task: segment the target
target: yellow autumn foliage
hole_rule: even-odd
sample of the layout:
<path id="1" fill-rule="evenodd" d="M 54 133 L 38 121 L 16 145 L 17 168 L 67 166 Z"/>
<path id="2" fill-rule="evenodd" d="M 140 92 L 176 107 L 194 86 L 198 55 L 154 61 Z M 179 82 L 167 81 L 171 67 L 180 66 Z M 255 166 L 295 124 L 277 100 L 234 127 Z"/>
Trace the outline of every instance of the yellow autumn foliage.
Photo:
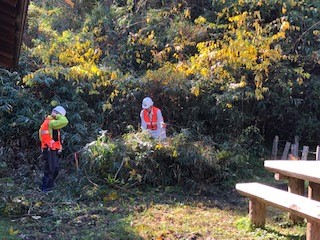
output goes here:
<path id="1" fill-rule="evenodd" d="M 106 86 L 110 84 L 110 80 L 115 80 L 119 75 L 115 72 L 109 72 L 99 66 L 98 63 L 103 52 L 100 48 L 94 46 L 93 41 L 89 38 L 85 38 L 81 35 L 89 33 L 88 27 L 84 27 L 81 33 L 75 35 L 71 30 L 66 30 L 59 34 L 56 34 L 54 38 L 49 42 L 45 42 L 39 43 L 37 47 L 33 51 L 33 56 L 39 56 L 45 64 L 51 67 L 43 67 L 23 77 L 23 82 L 29 84 L 33 84 L 36 77 L 42 74 L 55 79 L 59 79 L 61 77 L 69 81 L 74 81 L 79 82 L 83 80 L 86 81 L 92 81 L 92 85 L 95 89 L 100 86 Z"/>
<path id="2" fill-rule="evenodd" d="M 194 20 L 195 24 L 202 24 L 206 23 L 206 18 L 202 17 L 204 16 L 199 16 L 198 18 Z"/>
<path id="3" fill-rule="evenodd" d="M 283 58 L 281 49 L 273 44 L 285 37 L 285 30 L 291 27 L 285 22 L 283 22 L 283 28 L 271 36 L 269 29 L 264 29 L 260 24 L 259 20 L 261 17 L 259 12 L 250 13 L 245 12 L 229 18 L 230 23 L 227 27 L 228 31 L 224 34 L 223 39 L 213 41 L 211 40 L 197 44 L 198 53 L 190 58 L 187 67 L 183 69 L 187 75 L 191 75 L 200 76 L 204 79 L 211 79 L 216 83 L 222 84 L 229 82 L 239 82 L 243 87 L 247 83 L 236 78 L 234 74 L 241 69 L 245 69 L 252 72 L 256 77 L 256 84 L 257 91 L 255 91 L 257 99 L 262 99 L 265 91 L 264 86 L 264 82 L 267 78 L 270 66 Z M 198 86 L 191 89 L 192 93 L 197 96 L 201 93 Z M 251 28 L 252 21 L 254 28 Z"/>
<path id="4" fill-rule="evenodd" d="M 289 29 L 290 25 L 291 24 L 287 21 L 283 21 L 280 28 L 281 31 L 285 31 Z"/>

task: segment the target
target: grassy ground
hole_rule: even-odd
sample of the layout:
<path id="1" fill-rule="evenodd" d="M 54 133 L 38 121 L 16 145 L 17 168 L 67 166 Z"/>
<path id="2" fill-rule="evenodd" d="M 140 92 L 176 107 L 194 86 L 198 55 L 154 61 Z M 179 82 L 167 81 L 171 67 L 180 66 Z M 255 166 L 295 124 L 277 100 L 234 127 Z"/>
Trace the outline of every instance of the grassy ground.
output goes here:
<path id="1" fill-rule="evenodd" d="M 105 185 L 85 184 L 73 181 L 66 172 L 61 173 L 54 191 L 47 193 L 43 193 L 37 190 L 39 176 L 35 175 L 16 178 L 0 178 L 0 191 L 2 198 L 0 202 L 1 217 L 0 224 L 0 239 L 25 239 L 40 240 L 44 239 L 79 240 L 90 239 L 97 240 L 101 239 L 138 240 L 152 239 L 157 240 L 168 240 L 183 239 L 204 240 L 289 239 L 305 239 L 306 224 L 298 225 L 293 225 L 287 221 L 287 214 L 272 208 L 268 209 L 268 217 L 265 229 L 253 229 L 247 217 L 248 205 L 247 199 L 241 197 L 233 188 L 217 186 L 194 186 L 193 188 L 172 186 L 140 189 L 122 189 Z M 272 182 L 272 175 L 262 178 Z M 253 180 L 262 181 L 261 176 Z M 31 182 L 27 179 L 35 178 Z"/>
<path id="2" fill-rule="evenodd" d="M 7 219 L 0 219 L 0 239 L 17 239 L 17 235 L 21 234 L 20 233 L 19 230 L 15 229 L 15 226 L 16 224 L 12 222 Z"/>

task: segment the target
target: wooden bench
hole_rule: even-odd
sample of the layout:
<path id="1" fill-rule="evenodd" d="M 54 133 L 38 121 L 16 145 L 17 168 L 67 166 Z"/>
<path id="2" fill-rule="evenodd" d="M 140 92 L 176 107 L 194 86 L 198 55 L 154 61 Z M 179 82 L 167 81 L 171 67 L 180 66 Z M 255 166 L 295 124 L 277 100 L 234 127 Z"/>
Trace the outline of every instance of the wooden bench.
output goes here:
<path id="1" fill-rule="evenodd" d="M 278 208 L 289 212 L 294 214 L 307 220 L 307 227 L 306 240 L 320 240 L 320 202 L 310 199 L 306 197 L 285 191 L 259 183 L 254 182 L 252 183 L 240 183 L 236 184 L 236 189 L 240 194 L 244 196 L 249 197 L 249 216 L 252 223 L 257 227 L 262 227 L 265 225 L 266 217 L 266 206 L 273 206 Z"/>

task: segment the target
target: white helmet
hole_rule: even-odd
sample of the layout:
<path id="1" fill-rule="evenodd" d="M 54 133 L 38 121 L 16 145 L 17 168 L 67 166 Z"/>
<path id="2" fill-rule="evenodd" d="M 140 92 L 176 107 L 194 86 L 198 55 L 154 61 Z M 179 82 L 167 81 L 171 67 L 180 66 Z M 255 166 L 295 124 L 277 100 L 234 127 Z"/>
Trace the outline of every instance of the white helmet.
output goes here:
<path id="1" fill-rule="evenodd" d="M 53 113 L 53 111 L 57 112 L 62 115 L 65 116 L 66 114 L 66 110 L 61 106 L 56 106 L 52 111 Z"/>
<path id="2" fill-rule="evenodd" d="M 145 97 L 142 102 L 142 107 L 143 109 L 147 109 L 153 105 L 154 103 L 150 97 Z"/>

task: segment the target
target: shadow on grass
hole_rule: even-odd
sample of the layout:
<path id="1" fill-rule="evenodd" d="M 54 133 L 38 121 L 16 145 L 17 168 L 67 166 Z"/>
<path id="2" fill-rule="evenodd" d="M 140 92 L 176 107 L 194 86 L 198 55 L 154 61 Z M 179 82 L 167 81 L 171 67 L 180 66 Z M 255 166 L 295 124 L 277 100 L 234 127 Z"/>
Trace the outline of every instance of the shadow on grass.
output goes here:
<path id="1" fill-rule="evenodd" d="M 27 179 L 20 176 L 19 178 L 0 178 L 0 192 L 1 196 L 0 203 L 0 240 L 7 239 L 45 240 L 49 239 L 70 240 L 120 240 L 124 239 L 141 240 L 142 238 L 133 232 L 130 228 L 130 222 L 127 216 L 130 214 L 123 198 L 120 194 L 109 188 L 86 185 L 69 181 L 65 178 L 58 179 L 54 190 L 46 193 L 39 191 L 39 176 L 31 177 Z"/>
<path id="2" fill-rule="evenodd" d="M 13 230 L 20 230 L 10 239 L 17 239 L 40 240 L 44 239 L 77 240 L 109 240 L 176 239 L 204 239 L 213 236 L 218 239 L 238 239 L 239 233 L 233 223 L 237 217 L 247 215 L 248 206 L 246 199 L 241 197 L 233 188 L 227 188 L 220 185 L 195 185 L 156 187 L 150 187 L 131 189 L 120 188 L 105 184 L 96 184 L 85 177 L 79 178 L 62 171 L 58 179 L 54 191 L 47 193 L 43 193 L 36 190 L 39 183 L 40 176 L 24 178 L 20 176 L 9 184 L 2 182 L 7 188 L 0 191 L 3 197 L 0 201 L 0 205 L 5 206 L 8 222 L 12 223 Z M 266 229 L 270 234 L 291 239 L 301 240 L 305 239 L 292 235 L 286 235 L 272 229 Z M 197 220 L 205 226 L 208 219 L 213 221 L 207 227 L 201 226 L 195 227 L 192 221 Z M 206 214 L 216 214 L 216 218 L 206 218 Z M 234 212 L 232 216 L 228 216 L 230 211 Z M 223 218 L 226 223 L 221 226 Z M 213 212 L 213 208 L 221 211 Z M 242 239 L 249 239 L 245 235 Z M 195 220 L 196 215 L 201 217 Z M 179 215 L 182 213 L 188 216 Z"/>

